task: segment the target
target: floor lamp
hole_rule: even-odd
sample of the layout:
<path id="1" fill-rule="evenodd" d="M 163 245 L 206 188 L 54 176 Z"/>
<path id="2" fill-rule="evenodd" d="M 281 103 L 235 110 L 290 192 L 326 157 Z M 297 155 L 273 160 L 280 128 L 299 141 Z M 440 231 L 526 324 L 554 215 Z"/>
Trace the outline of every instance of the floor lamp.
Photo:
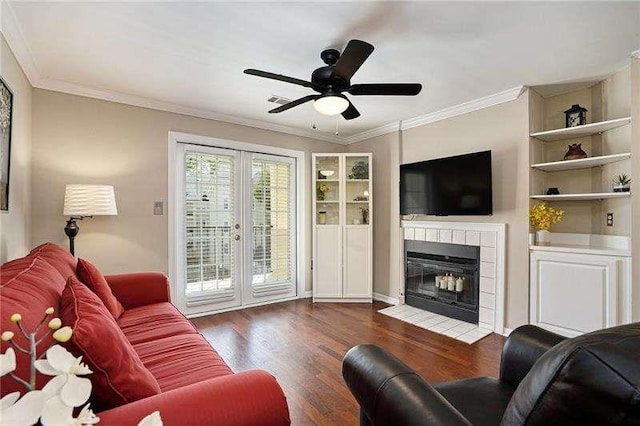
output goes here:
<path id="1" fill-rule="evenodd" d="M 67 184 L 65 191 L 64 210 L 63 214 L 69 218 L 64 229 L 69 239 L 69 248 L 72 255 L 75 255 L 74 250 L 74 240 L 79 231 L 79 228 L 76 221 L 95 216 L 104 215 L 117 215 L 117 210 L 114 189 L 112 185 L 96 185 L 74 184 Z"/>

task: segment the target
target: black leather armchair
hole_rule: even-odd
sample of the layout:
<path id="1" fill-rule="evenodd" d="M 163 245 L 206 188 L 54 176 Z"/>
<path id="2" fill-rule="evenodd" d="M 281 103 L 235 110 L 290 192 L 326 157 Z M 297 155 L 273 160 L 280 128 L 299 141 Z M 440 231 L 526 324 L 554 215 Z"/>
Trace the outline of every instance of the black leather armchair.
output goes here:
<path id="1" fill-rule="evenodd" d="M 504 345 L 499 378 L 475 378 L 430 385 L 406 365 L 385 350 L 373 345 L 359 345 L 349 350 L 343 361 L 343 378 L 360 405 L 361 425 L 452 425 L 640 425 L 640 323 L 597 331 L 571 339 L 567 339 L 534 326 L 523 326 L 513 331 Z"/>

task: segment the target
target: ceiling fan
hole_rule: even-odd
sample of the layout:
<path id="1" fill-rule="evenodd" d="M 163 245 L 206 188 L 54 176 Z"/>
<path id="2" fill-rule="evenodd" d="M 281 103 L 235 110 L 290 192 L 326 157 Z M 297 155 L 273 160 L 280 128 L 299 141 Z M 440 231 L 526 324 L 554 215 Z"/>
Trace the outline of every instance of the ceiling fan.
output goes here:
<path id="1" fill-rule="evenodd" d="M 341 55 L 336 49 L 327 49 L 321 52 L 320 56 L 326 65 L 315 70 L 311 76 L 311 82 L 295 78 L 254 69 L 245 69 L 244 73 L 256 76 L 277 80 L 310 88 L 319 93 L 303 97 L 269 111 L 269 113 L 279 113 L 313 100 L 315 109 L 319 112 L 326 115 L 334 115 L 341 114 L 347 121 L 361 116 L 359 112 L 342 92 L 346 92 L 354 96 L 367 95 L 402 96 L 416 96 L 421 90 L 423 85 L 415 83 L 399 83 L 351 84 L 350 81 L 352 77 L 374 50 L 373 46 L 366 42 L 358 40 L 350 40 Z"/>

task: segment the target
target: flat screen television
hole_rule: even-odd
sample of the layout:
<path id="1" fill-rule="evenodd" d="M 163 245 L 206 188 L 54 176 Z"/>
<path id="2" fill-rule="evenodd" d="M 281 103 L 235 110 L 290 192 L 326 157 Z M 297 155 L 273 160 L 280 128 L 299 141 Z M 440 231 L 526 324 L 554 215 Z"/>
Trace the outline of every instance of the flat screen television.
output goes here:
<path id="1" fill-rule="evenodd" d="M 404 215 L 409 214 L 440 215 L 489 215 L 493 214 L 492 194 L 491 151 L 483 151 L 474 153 L 401 165 L 400 170 L 400 213 Z"/>

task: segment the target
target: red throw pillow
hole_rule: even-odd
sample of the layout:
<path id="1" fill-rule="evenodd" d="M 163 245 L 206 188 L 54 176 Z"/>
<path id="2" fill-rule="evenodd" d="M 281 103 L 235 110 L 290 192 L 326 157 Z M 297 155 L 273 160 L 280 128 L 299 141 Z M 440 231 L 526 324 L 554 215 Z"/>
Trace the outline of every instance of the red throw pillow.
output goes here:
<path id="1" fill-rule="evenodd" d="M 160 393 L 159 385 L 149 370 L 145 367 L 137 354 L 99 298 L 74 276 L 69 276 L 61 298 L 60 317 L 63 324 L 74 329 L 71 338 L 65 345 L 74 356 L 83 356 L 82 360 L 94 372 L 87 376 L 93 384 L 91 399 L 92 407 L 98 411 L 118 406 Z"/>
<path id="2" fill-rule="evenodd" d="M 113 294 L 111 288 L 102 274 L 95 265 L 84 259 L 78 259 L 76 268 L 76 272 L 80 280 L 94 292 L 101 300 L 116 321 L 117 321 L 124 311 L 123 307 Z"/>

